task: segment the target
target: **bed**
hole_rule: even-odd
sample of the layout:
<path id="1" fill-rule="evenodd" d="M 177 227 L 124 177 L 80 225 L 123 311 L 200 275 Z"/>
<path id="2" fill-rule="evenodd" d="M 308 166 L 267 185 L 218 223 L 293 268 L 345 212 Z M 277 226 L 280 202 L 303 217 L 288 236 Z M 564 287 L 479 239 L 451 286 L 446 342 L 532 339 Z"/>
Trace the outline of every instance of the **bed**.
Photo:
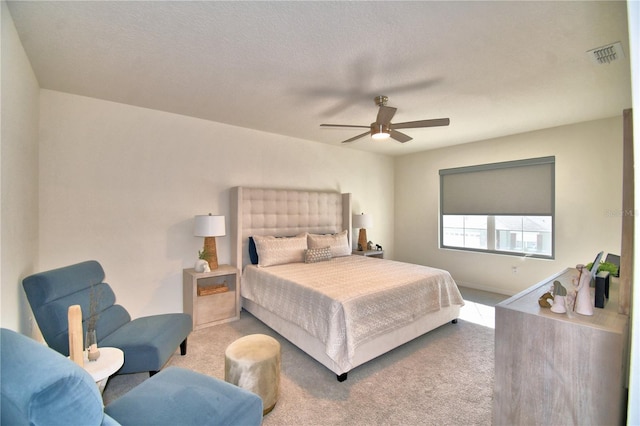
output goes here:
<path id="1" fill-rule="evenodd" d="M 334 192 L 236 187 L 231 189 L 232 261 L 242 271 L 241 280 L 242 307 L 337 375 L 339 381 L 345 381 L 350 370 L 448 322 L 456 322 L 464 302 L 454 281 L 447 271 L 429 267 L 351 254 L 351 195 Z"/>

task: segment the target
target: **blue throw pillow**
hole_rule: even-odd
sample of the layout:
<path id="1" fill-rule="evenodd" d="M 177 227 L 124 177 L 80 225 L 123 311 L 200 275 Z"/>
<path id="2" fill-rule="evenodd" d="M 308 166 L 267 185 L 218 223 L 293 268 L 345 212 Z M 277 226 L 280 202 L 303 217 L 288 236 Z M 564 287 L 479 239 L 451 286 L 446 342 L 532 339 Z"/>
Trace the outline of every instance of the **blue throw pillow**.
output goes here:
<path id="1" fill-rule="evenodd" d="M 249 255 L 251 263 L 255 265 L 259 263 L 259 260 L 256 246 L 253 237 L 249 237 Z"/>

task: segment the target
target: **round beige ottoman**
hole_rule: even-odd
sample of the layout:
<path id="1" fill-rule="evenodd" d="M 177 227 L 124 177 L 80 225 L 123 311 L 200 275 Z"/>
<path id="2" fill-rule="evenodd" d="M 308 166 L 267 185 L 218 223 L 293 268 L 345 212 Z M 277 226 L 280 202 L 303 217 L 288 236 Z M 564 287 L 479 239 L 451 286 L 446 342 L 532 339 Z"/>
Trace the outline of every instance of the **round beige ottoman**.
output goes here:
<path id="1" fill-rule="evenodd" d="M 280 370 L 281 359 L 279 342 L 270 336 L 259 334 L 243 336 L 229 345 L 225 352 L 225 381 L 250 391 L 261 397 L 263 402 L 263 415 L 269 413 L 276 404 L 279 392 Z"/>

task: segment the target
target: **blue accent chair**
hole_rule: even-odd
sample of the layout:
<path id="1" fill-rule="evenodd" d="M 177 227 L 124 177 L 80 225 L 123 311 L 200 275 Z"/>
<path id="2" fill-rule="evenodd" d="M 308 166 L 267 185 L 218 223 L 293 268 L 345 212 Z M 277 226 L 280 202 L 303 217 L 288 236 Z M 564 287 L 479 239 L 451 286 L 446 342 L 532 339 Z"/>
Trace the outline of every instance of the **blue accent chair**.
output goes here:
<path id="1" fill-rule="evenodd" d="M 28 276 L 23 281 L 23 287 L 39 327 L 45 340 L 49 346 L 64 355 L 69 356 L 68 323 L 68 307 L 76 304 L 81 306 L 84 332 L 90 315 L 91 294 L 95 295 L 94 299 L 97 303 L 98 318 L 96 328 L 98 346 L 115 347 L 123 349 L 125 362 L 118 374 L 148 372 L 152 375 L 158 372 L 180 346 L 182 355 L 186 355 L 187 345 L 187 338 L 192 329 L 192 319 L 188 314 L 174 313 L 148 316 L 132 320 L 125 308 L 117 304 L 114 292 L 108 284 L 104 282 L 105 274 L 103 268 L 97 261 L 92 260 Z"/>
<path id="2" fill-rule="evenodd" d="M 156 426 L 195 425 L 260 425 L 262 421 L 262 400 L 255 394 L 218 379 L 177 367 L 168 367 L 131 390 L 105 407 L 98 387 L 88 372 L 61 354 L 26 336 L 4 328 L 0 332 L 0 425 L 66 425 L 152 425 Z"/>

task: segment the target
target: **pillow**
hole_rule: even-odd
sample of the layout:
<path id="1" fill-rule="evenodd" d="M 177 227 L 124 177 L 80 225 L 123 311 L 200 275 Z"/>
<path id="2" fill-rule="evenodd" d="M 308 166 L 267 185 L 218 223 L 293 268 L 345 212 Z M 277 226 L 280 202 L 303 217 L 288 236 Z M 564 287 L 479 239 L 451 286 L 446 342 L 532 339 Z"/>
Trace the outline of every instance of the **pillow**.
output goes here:
<path id="1" fill-rule="evenodd" d="M 256 246 L 253 237 L 249 237 L 249 247 L 248 245 L 249 256 L 251 264 L 255 265 L 259 263 L 259 260 Z"/>
<path id="2" fill-rule="evenodd" d="M 323 261 L 327 261 L 331 259 L 331 248 L 327 246 L 322 248 L 314 248 L 305 250 L 305 260 L 304 258 L 305 263 L 314 263 Z"/>
<path id="3" fill-rule="evenodd" d="M 351 255 L 352 251 L 347 238 L 347 229 L 339 233 L 322 235 L 316 234 L 308 234 L 308 248 L 317 248 L 330 247 L 331 251 L 332 257 L 337 257 Z"/>
<path id="4" fill-rule="evenodd" d="M 304 252 L 307 248 L 307 234 L 305 233 L 294 237 L 277 238 L 273 236 L 253 236 L 257 251 L 258 257 L 258 266 L 263 267 L 282 264 L 304 262 Z"/>

